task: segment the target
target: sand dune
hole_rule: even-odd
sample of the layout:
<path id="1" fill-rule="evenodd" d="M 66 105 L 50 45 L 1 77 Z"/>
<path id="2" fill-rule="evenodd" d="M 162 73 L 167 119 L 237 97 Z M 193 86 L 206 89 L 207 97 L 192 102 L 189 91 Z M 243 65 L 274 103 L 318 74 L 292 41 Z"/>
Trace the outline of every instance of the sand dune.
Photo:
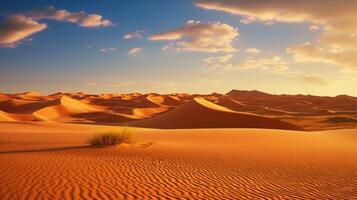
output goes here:
<path id="1" fill-rule="evenodd" d="M 0 110 L 1 110 L 12 113 L 25 113 L 29 114 L 34 112 L 40 109 L 50 106 L 58 104 L 58 100 L 43 100 L 39 101 L 27 100 L 21 100 L 12 98 L 5 101 L 1 102 L 0 103 Z"/>
<path id="2" fill-rule="evenodd" d="M 153 118 L 133 122 L 128 124 L 135 126 L 154 128 L 223 128 L 221 127 L 230 128 L 267 128 L 278 129 L 297 130 L 301 130 L 301 128 L 291 124 L 277 120 L 263 117 L 261 116 L 244 113 L 240 113 L 230 110 L 229 109 L 210 102 L 201 98 L 195 98 L 195 99 L 169 112 Z"/>
<path id="3" fill-rule="evenodd" d="M 38 100 L 42 99 L 42 94 L 39 93 L 34 91 L 28 91 L 30 92 L 21 93 L 13 95 L 16 96 L 18 98 L 25 100 Z"/>
<path id="4" fill-rule="evenodd" d="M 164 112 L 168 111 L 171 108 L 164 106 L 156 108 L 134 108 L 132 112 L 133 112 L 133 115 L 139 118 L 149 118 L 155 116 Z"/>
<path id="5" fill-rule="evenodd" d="M 0 110 L 0 121 L 14 121 L 16 120 L 12 118 L 9 114 L 5 112 Z"/>
<path id="6" fill-rule="evenodd" d="M 160 105 L 171 106 L 178 106 L 182 104 L 182 102 L 176 97 L 169 95 L 156 95 L 150 94 L 146 97 L 152 102 Z"/>
<path id="7" fill-rule="evenodd" d="M 38 121 L 38 119 L 31 114 L 18 114 L 8 113 L 0 110 L 0 121 Z"/>
<path id="8" fill-rule="evenodd" d="M 11 99 L 8 95 L 1 93 L 0 94 L 0 103 L 4 101 L 6 101 L 10 99 Z"/>
<path id="9" fill-rule="evenodd" d="M 114 129 L 108 126 L 35 123 L 2 123 L 0 125 L 0 195 L 2 200 L 26 199 L 30 200 L 47 199 L 201 199 L 357 199 L 357 186 L 357 141 L 356 130 L 351 130 L 308 133 L 290 131 L 255 129 L 227 129 L 163 130 L 138 130 L 137 137 L 138 143 L 114 148 L 88 148 L 86 144 L 88 137 L 92 135 L 94 130 Z"/>
<path id="10" fill-rule="evenodd" d="M 68 116 L 76 114 L 83 113 L 95 112 L 100 110 L 99 107 L 92 106 L 66 96 L 62 96 L 57 102 L 59 104 L 47 107 L 46 107 L 35 112 L 34 113 L 35 116 L 43 120 L 51 120 L 61 118 L 65 116 Z"/>
<path id="11" fill-rule="evenodd" d="M 76 118 L 78 123 L 79 122 L 81 121 L 84 122 L 90 122 L 98 124 L 117 124 L 121 122 L 129 122 L 129 121 L 141 119 L 140 117 L 130 115 L 120 114 L 108 112 L 86 112 L 88 113 L 83 113 L 73 114 L 72 112 L 71 118 Z"/>

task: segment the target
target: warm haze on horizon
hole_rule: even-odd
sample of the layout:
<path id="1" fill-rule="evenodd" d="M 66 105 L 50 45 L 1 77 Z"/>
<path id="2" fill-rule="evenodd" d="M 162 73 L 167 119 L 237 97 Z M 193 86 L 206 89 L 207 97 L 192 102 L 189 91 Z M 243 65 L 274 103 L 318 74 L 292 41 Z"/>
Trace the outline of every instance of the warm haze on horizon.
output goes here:
<path id="1" fill-rule="evenodd" d="M 141 92 L 172 93 L 181 92 L 206 94 L 214 92 L 226 93 L 233 89 L 262 91 L 274 94 L 308 94 L 324 96 L 334 96 L 342 94 L 357 96 L 357 90 L 352 86 L 357 84 L 356 17 L 357 2 L 353 0 L 338 1 L 334 0 L 322 1 L 317 0 L 287 1 L 267 1 L 193 0 L 175 1 L 159 0 L 144 4 L 139 0 L 132 1 L 110 1 L 100 4 L 95 1 L 42 1 L 30 2 L 2 1 L 0 11 L 0 92 L 17 93 L 27 91 L 36 91 L 45 94 L 58 92 L 113 93 Z"/>

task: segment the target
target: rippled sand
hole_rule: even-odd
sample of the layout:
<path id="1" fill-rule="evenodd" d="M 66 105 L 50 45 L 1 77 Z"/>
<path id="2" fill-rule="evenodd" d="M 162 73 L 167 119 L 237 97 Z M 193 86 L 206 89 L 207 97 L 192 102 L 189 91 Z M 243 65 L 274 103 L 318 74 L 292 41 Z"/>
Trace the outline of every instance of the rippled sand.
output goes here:
<path id="1" fill-rule="evenodd" d="M 0 123 L 0 195 L 1 199 L 128 199 L 180 198 L 185 199 L 260 199 L 357 199 L 357 131 L 353 130 L 309 133 L 289 131 L 246 129 L 223 129 L 171 130 L 139 129 L 137 135 L 137 143 L 113 148 L 91 148 L 86 145 L 87 138 L 96 130 L 107 129 L 111 127 L 87 125 L 15 123 Z"/>

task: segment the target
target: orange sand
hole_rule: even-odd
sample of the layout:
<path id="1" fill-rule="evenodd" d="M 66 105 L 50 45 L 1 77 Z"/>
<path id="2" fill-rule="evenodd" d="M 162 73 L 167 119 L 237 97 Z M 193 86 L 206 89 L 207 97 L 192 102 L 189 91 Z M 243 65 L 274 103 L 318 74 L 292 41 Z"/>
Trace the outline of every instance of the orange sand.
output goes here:
<path id="1" fill-rule="evenodd" d="M 342 130 L 319 132 L 300 132 L 281 130 L 251 129 L 185 129 L 175 130 L 137 129 L 137 144 L 108 148 L 91 148 L 86 145 L 87 139 L 96 131 L 115 128 L 110 126 L 68 124 L 52 123 L 0 122 L 0 196 L 2 200 L 27 199 L 131 199 L 170 199 L 174 198 L 181 199 L 357 199 L 357 130 Z"/>

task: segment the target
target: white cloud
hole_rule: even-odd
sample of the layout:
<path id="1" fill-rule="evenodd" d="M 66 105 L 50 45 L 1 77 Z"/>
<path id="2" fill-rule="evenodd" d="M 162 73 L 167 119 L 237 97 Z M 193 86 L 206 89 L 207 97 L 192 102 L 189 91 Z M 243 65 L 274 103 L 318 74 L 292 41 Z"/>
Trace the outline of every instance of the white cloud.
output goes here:
<path id="1" fill-rule="evenodd" d="M 335 0 L 327 0 L 323 1 L 317 0 L 313 1 L 309 0 L 271 0 L 267 1 L 257 0 L 201 0 L 196 0 L 197 6 L 206 9 L 226 12 L 243 17 L 243 23 L 250 23 L 255 21 L 259 21 L 265 23 L 279 22 L 296 23 L 311 23 L 310 30 L 312 31 L 323 30 L 323 34 L 319 40 L 307 44 L 297 45 L 289 48 L 288 52 L 292 53 L 299 61 L 314 61 L 334 63 L 343 67 L 348 67 L 357 70 L 357 8 L 357 0 L 345 0 L 341 1 Z"/>
<path id="2" fill-rule="evenodd" d="M 320 27 L 316 25 L 311 25 L 309 28 L 309 30 L 313 32 L 321 30 L 320 29 Z"/>
<path id="3" fill-rule="evenodd" d="M 152 35 L 148 40 L 155 41 L 177 41 L 166 46 L 162 48 L 165 49 L 173 48 L 178 51 L 191 51 L 214 52 L 233 52 L 237 50 L 232 46 L 233 41 L 239 36 L 238 29 L 226 24 L 219 22 L 214 22 L 206 24 L 196 21 L 191 20 L 186 22 L 183 26 L 173 30 L 165 32 Z"/>
<path id="4" fill-rule="evenodd" d="M 305 44 L 293 46 L 287 49 L 287 52 L 293 54 L 295 61 L 300 62 L 312 61 L 315 62 L 322 62 L 340 65 L 353 69 L 357 69 L 357 48 L 333 48 L 333 47 L 320 44 L 306 43 Z"/>
<path id="5" fill-rule="evenodd" d="M 322 78 L 316 75 L 308 74 L 304 75 L 303 74 L 302 79 L 303 81 L 311 84 L 320 85 L 325 85 L 329 84 L 329 82 Z"/>
<path id="6" fill-rule="evenodd" d="M 133 56 L 135 56 L 139 54 L 143 49 L 144 48 L 133 48 L 129 50 L 128 55 Z"/>
<path id="7" fill-rule="evenodd" d="M 13 15 L 0 22 L 0 45 L 6 47 L 15 47 L 17 42 L 31 35 L 41 31 L 47 28 L 47 25 L 36 21 L 23 15 Z"/>
<path id="8" fill-rule="evenodd" d="M 299 74 L 301 74 L 302 73 L 296 71 L 292 71 L 289 66 L 289 63 L 285 61 L 280 57 L 279 56 L 257 57 L 253 57 L 249 56 L 245 58 L 240 62 L 236 63 L 228 62 L 209 62 L 211 63 L 205 62 L 209 65 L 204 68 L 214 71 L 219 71 L 224 72 L 244 70 L 260 70 L 288 77 L 295 77 Z"/>
<path id="9" fill-rule="evenodd" d="M 99 50 L 102 52 L 106 52 L 115 51 L 118 49 L 114 47 L 107 47 L 109 48 L 103 48 Z"/>
<path id="10" fill-rule="evenodd" d="M 95 14 L 87 14 L 84 12 L 70 12 L 66 10 L 56 10 L 52 5 L 43 9 L 37 10 L 31 12 L 19 14 L 9 16 L 0 22 L 0 46 L 7 47 L 15 47 L 17 43 L 26 38 L 30 36 L 47 28 L 47 25 L 44 23 L 40 23 L 39 20 L 45 19 L 49 19 L 59 21 L 75 23 L 83 27 L 104 27 L 109 26 L 113 23 L 99 15 Z"/>
<path id="11" fill-rule="evenodd" d="M 214 57 L 214 56 L 206 58 L 205 60 L 204 58 L 204 62 L 210 64 L 221 63 L 225 63 L 231 60 L 234 56 L 232 54 L 228 54 L 224 56 L 218 56 Z"/>
<path id="12" fill-rule="evenodd" d="M 143 30 L 139 30 L 131 33 L 129 33 L 123 36 L 123 39 L 142 39 L 143 37 L 144 30 L 143 32 Z"/>
<path id="13" fill-rule="evenodd" d="M 39 9 L 31 12 L 27 15 L 30 17 L 37 20 L 45 19 L 49 19 L 53 20 L 66 22 L 75 23 L 83 27 L 106 27 L 112 25 L 112 21 L 105 19 L 100 15 L 96 14 L 88 14 L 82 11 L 78 12 L 72 12 L 65 10 L 56 10 L 53 6 L 49 6 L 42 9 Z"/>
<path id="14" fill-rule="evenodd" d="M 244 51 L 246 51 L 246 53 L 256 54 L 260 54 L 261 52 L 262 51 L 256 48 L 248 48 Z"/>

